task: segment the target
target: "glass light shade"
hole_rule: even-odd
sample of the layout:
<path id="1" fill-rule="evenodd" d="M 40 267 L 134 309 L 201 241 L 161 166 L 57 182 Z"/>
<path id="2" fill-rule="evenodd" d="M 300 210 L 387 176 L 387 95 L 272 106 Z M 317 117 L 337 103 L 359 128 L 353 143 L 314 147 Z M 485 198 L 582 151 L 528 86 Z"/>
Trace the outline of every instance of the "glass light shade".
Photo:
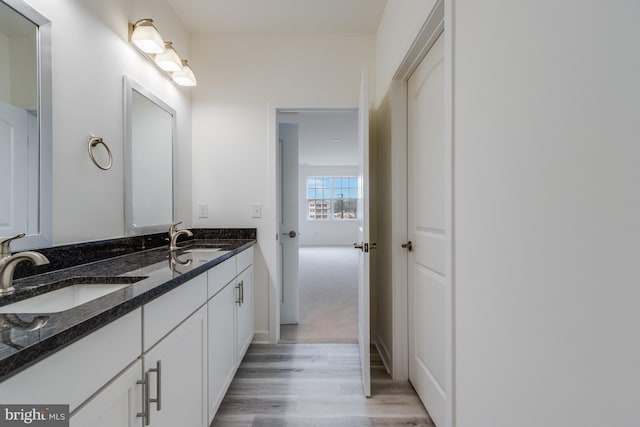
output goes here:
<path id="1" fill-rule="evenodd" d="M 187 60 L 182 60 L 182 65 L 183 67 L 181 71 L 171 73 L 172 78 L 178 85 L 183 86 L 196 86 L 197 82 L 194 74 L 187 62 Z"/>
<path id="2" fill-rule="evenodd" d="M 171 42 L 165 42 L 165 51 L 159 54 L 155 54 L 154 61 L 163 71 L 172 72 L 181 71 L 183 67 L 182 62 L 176 52 L 173 48 Z"/>
<path id="3" fill-rule="evenodd" d="M 143 19 L 136 22 L 133 27 L 133 31 L 131 35 L 131 42 L 135 44 L 140 50 L 148 54 L 159 54 L 165 51 L 164 42 L 161 36 L 154 26 L 152 19 Z"/>

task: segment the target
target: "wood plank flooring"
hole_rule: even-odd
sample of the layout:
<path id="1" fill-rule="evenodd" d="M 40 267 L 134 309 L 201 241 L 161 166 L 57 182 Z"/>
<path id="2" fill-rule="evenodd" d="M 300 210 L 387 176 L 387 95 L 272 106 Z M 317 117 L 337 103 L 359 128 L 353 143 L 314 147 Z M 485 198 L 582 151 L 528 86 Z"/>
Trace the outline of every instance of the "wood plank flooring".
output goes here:
<path id="1" fill-rule="evenodd" d="M 252 345 L 239 368 L 212 424 L 216 427 L 349 427 L 380 426 L 435 426 L 409 383 L 391 380 L 375 350 L 372 351 L 372 397 L 367 399 L 363 396 L 357 344 L 331 344 L 297 343 L 296 344 Z"/>

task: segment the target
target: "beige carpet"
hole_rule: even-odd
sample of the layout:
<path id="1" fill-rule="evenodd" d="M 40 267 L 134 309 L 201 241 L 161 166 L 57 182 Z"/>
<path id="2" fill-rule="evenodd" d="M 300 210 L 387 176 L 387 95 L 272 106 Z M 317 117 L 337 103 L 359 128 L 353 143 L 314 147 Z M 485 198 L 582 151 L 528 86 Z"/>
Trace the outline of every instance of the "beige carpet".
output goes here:
<path id="1" fill-rule="evenodd" d="M 358 342 L 358 306 L 357 283 L 358 252 L 350 247 L 301 247 L 299 253 L 300 286 L 299 290 L 300 308 L 300 323 L 296 325 L 281 325 L 281 342 Z"/>

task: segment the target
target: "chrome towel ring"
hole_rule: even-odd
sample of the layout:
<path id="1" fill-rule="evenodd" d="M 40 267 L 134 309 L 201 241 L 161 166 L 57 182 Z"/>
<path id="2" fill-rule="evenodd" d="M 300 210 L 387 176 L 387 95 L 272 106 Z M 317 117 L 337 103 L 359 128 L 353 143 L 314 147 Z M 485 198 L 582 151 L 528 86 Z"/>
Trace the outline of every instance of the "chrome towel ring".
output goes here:
<path id="1" fill-rule="evenodd" d="M 88 148 L 89 155 L 94 164 L 101 170 L 108 170 L 112 167 L 113 159 L 112 152 L 108 146 L 101 137 L 97 137 L 93 135 L 90 135 L 89 143 Z M 96 159 L 93 152 L 94 148 L 98 145 L 103 145 L 108 155 L 108 164 L 105 166 L 101 165 Z"/>

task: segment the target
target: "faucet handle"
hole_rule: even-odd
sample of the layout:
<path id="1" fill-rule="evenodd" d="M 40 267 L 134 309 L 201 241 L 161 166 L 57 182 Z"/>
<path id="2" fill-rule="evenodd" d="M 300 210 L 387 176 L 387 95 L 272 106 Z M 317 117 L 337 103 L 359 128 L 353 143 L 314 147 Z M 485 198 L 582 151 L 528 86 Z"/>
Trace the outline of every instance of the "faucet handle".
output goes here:
<path id="1" fill-rule="evenodd" d="M 10 243 L 14 240 L 16 240 L 24 237 L 26 233 L 20 233 L 15 236 L 1 241 L 0 244 L 0 258 L 3 258 L 11 255 Z"/>
<path id="2" fill-rule="evenodd" d="M 176 232 L 177 230 L 177 226 L 183 223 L 181 222 L 183 221 L 179 221 L 179 222 L 174 223 L 170 226 L 169 233 L 171 234 Z"/>

